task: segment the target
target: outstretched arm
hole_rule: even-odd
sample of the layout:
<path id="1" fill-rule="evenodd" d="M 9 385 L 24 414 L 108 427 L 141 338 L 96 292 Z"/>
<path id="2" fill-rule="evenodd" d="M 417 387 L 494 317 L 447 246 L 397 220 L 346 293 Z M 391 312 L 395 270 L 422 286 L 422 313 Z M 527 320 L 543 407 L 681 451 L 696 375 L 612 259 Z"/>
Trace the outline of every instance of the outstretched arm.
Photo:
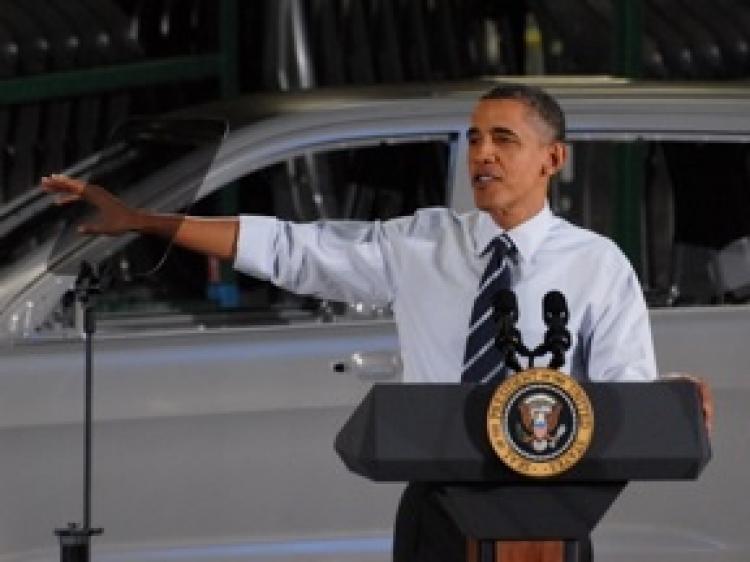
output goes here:
<path id="1" fill-rule="evenodd" d="M 128 232 L 137 232 L 156 235 L 171 240 L 178 245 L 197 252 L 229 260 L 235 257 L 239 221 L 236 217 L 204 218 L 155 213 L 129 207 L 102 187 L 94 185 L 62 175 L 51 175 L 41 179 L 42 190 L 54 195 L 58 204 L 65 204 L 80 200 L 86 201 L 99 211 L 97 221 L 80 226 L 79 230 L 82 234 L 115 236 Z"/>

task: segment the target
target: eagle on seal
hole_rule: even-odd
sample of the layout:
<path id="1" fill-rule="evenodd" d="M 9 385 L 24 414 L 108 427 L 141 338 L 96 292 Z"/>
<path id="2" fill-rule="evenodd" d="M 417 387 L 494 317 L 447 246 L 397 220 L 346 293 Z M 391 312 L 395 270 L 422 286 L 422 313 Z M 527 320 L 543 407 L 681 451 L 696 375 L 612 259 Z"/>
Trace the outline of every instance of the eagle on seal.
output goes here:
<path id="1" fill-rule="evenodd" d="M 559 420 L 562 409 L 562 405 L 554 398 L 548 394 L 536 393 L 526 398 L 518 406 L 522 423 L 517 425 L 517 438 L 526 445 L 531 447 L 536 452 L 541 453 L 550 448 L 554 448 L 566 429 L 565 424 L 559 425 Z"/>

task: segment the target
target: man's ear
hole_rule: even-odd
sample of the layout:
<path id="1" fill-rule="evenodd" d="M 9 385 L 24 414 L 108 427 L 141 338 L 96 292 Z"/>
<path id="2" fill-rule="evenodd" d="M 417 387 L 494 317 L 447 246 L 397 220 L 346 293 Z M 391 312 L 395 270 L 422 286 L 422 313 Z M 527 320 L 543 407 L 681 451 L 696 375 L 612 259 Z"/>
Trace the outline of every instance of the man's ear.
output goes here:
<path id="1" fill-rule="evenodd" d="M 556 174 L 563 168 L 568 157 L 568 148 L 567 144 L 561 141 L 555 141 L 550 145 L 548 155 L 548 160 L 546 164 L 543 168 L 543 172 L 550 177 L 554 176 Z"/>

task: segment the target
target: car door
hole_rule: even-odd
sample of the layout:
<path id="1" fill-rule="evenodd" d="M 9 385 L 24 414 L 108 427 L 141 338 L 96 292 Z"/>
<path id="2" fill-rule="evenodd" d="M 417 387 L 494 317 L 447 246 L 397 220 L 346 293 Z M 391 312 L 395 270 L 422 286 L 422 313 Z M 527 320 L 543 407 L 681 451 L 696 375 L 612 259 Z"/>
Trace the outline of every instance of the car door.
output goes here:
<path id="1" fill-rule="evenodd" d="M 637 217 L 635 235 L 639 242 L 632 256 L 648 301 L 657 362 L 661 373 L 688 372 L 702 376 L 713 388 L 717 417 L 711 440 L 714 455 L 697 482 L 632 482 L 615 502 L 593 534 L 596 559 L 610 561 L 657 560 L 743 560 L 750 552 L 745 523 L 750 517 L 745 468 L 750 460 L 745 403 L 750 399 L 750 387 L 743 350 L 750 335 L 750 259 L 731 260 L 733 268 L 722 280 L 720 268 L 728 263 L 724 255 L 740 256 L 750 234 L 750 167 L 750 125 L 747 95 L 730 89 L 680 91 L 680 87 L 659 92 L 637 89 L 614 91 L 583 98 L 561 96 L 568 121 L 570 161 L 550 189 L 550 203 L 556 213 L 577 224 L 618 239 L 618 223 L 629 219 L 622 206 L 633 204 Z"/>
<path id="2" fill-rule="evenodd" d="M 144 236 L 127 240 L 98 241 L 84 253 L 99 264 L 104 291 L 97 301 L 98 320 L 95 348 L 95 450 L 93 522 L 107 529 L 99 548 L 152 545 L 151 554 L 170 552 L 178 545 L 225 545 L 280 538 L 279 549 L 288 548 L 287 539 L 349 537 L 355 541 L 387 536 L 400 489 L 399 485 L 375 485 L 348 473 L 333 451 L 334 435 L 374 381 L 399 381 L 401 369 L 396 331 L 389 308 L 328 302 L 289 294 L 265 283 L 238 275 L 213 262 Z M 445 204 L 452 177 L 456 133 L 440 133 L 361 135 L 355 140 L 294 148 L 266 165 L 243 173 L 238 165 L 230 179 L 182 209 L 194 213 L 262 213 L 297 221 L 327 217 L 383 221 L 427 205 Z M 2 470 L 3 498 L 26 508 L 0 517 L 9 535 L 0 541 L 0 552 L 15 553 L 50 547 L 50 532 L 79 511 L 80 451 L 78 444 L 83 349 L 76 335 L 76 309 L 68 301 L 33 335 L 3 350 L 4 407 L 0 419 L 0 442 L 16 452 L 23 433 L 21 450 Z M 375 548 L 379 557 L 389 550 L 385 537 Z M 75 261 L 57 266 L 59 271 L 73 272 Z"/>

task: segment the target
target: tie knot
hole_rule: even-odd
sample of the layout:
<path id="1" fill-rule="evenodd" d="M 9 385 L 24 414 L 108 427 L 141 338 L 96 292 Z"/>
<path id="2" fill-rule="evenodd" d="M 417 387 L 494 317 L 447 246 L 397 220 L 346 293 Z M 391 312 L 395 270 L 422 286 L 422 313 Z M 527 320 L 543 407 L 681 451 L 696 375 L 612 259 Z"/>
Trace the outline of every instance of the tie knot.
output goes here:
<path id="1" fill-rule="evenodd" d="M 507 256 L 513 257 L 516 252 L 516 247 L 512 240 L 507 233 L 504 233 L 496 237 L 490 243 L 492 250 L 496 257 L 496 259 L 502 259 Z"/>
<path id="2" fill-rule="evenodd" d="M 496 271 L 506 269 L 510 261 L 513 261 L 516 251 L 515 245 L 509 236 L 505 232 L 491 240 L 486 249 L 485 254 L 490 253 L 489 261 L 481 279 L 480 286 L 484 284 Z"/>

